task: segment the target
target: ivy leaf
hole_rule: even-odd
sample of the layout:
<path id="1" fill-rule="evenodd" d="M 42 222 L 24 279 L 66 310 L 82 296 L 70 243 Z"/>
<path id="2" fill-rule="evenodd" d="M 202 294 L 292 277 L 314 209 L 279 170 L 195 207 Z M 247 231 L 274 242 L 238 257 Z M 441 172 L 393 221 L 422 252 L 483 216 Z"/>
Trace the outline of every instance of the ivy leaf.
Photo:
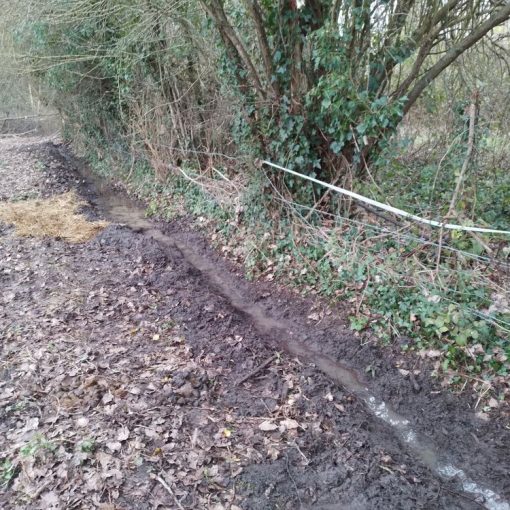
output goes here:
<path id="1" fill-rule="evenodd" d="M 329 97 L 325 97 L 322 101 L 321 108 L 325 110 L 326 109 L 328 109 L 331 105 L 331 100 Z"/>
<path id="2" fill-rule="evenodd" d="M 341 143 L 337 141 L 335 141 L 330 145 L 330 149 L 336 154 L 339 154 L 343 147 L 343 143 Z"/>
<path id="3" fill-rule="evenodd" d="M 362 135 L 366 132 L 367 128 L 366 124 L 362 123 L 363 124 L 359 124 L 356 128 L 357 132 Z"/>
<path id="4" fill-rule="evenodd" d="M 467 336 L 464 334 L 458 334 L 460 335 L 456 336 L 455 340 L 458 345 L 465 346 L 467 343 Z"/>

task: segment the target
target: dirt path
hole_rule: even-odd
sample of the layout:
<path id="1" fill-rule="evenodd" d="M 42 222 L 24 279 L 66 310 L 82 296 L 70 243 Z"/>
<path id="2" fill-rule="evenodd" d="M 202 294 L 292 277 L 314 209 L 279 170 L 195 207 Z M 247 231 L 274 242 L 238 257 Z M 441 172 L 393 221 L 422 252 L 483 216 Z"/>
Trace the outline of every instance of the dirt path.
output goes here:
<path id="1" fill-rule="evenodd" d="M 128 226 L 113 222 L 98 236 L 84 244 L 70 244 L 60 240 L 16 238 L 14 228 L 0 225 L 0 504 L 2 508 L 202 509 L 444 509 L 507 508 L 503 500 L 510 500 L 510 432 L 506 415 L 484 422 L 474 415 L 472 399 L 446 394 L 429 379 L 427 366 L 396 352 L 392 356 L 352 336 L 335 313 L 328 315 L 313 303 L 301 301 L 270 284 L 248 284 L 195 233 L 188 229 L 186 219 L 167 224 L 148 224 L 124 197 L 85 186 L 64 150 L 43 139 L 12 139 L 0 141 L 0 200 L 53 196 L 76 188 L 89 202 L 88 217 L 120 220 Z M 339 360 L 354 368 L 354 386 L 339 385 Z M 380 411 L 383 402 L 407 422 L 403 430 Z M 414 432 L 421 440 L 418 449 L 401 432 Z M 464 470 L 439 475 L 437 465 Z M 480 491 L 469 491 L 465 481 L 476 483 Z M 376 399 L 374 406 L 357 387 Z"/>

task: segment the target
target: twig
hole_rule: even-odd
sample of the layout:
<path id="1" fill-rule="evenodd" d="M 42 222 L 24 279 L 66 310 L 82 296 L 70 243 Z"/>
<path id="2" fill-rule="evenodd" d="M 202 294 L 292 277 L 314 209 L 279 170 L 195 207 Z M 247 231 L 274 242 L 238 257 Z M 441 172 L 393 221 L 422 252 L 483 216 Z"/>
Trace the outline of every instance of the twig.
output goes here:
<path id="1" fill-rule="evenodd" d="M 211 165 L 212 170 L 216 173 L 224 180 L 229 183 L 231 183 L 233 182 L 229 179 L 221 172 L 213 166 Z"/>
<path id="2" fill-rule="evenodd" d="M 486 251 L 490 256 L 494 253 L 492 249 L 477 233 L 471 231 L 467 231 Z M 460 215 L 456 214 L 456 217 L 459 218 L 459 222 L 460 220 Z"/>
<path id="3" fill-rule="evenodd" d="M 357 205 L 365 210 L 370 213 L 400 228 L 403 226 L 400 223 L 386 215 L 382 213 L 381 213 L 368 205 L 359 202 Z"/>
<path id="4" fill-rule="evenodd" d="M 367 163 L 364 155 L 362 151 L 361 150 L 356 138 L 353 127 L 351 124 L 350 128 L 356 148 L 358 151 L 363 161 L 366 171 L 375 187 L 382 195 L 382 191 L 381 189 L 377 184 L 375 180 L 370 171 L 369 167 Z"/>
<path id="5" fill-rule="evenodd" d="M 287 454 L 285 454 L 286 458 L 286 467 L 287 473 L 290 479 L 294 486 L 299 503 L 299 507 L 301 507 L 302 504 L 297 485 L 293 477 L 289 468 L 289 459 Z"/>
<path id="6" fill-rule="evenodd" d="M 446 153 L 444 154 L 439 162 L 434 178 L 432 186 L 430 192 L 429 207 L 433 206 L 432 205 L 433 196 L 435 192 L 436 185 L 441 166 L 443 162 L 449 153 L 452 148 L 457 144 L 459 138 L 460 138 L 465 134 L 465 130 L 464 130 L 455 137 L 450 145 L 447 149 Z"/>
<path id="7" fill-rule="evenodd" d="M 306 456 L 301 450 L 295 441 L 291 443 L 288 444 L 296 448 L 299 453 L 303 458 L 306 464 L 306 465 L 310 464 L 310 461 Z"/>
<path id="8" fill-rule="evenodd" d="M 489 382 L 488 385 L 486 389 L 479 394 L 479 397 L 475 405 L 475 411 L 478 407 L 478 406 L 483 398 L 488 392 L 491 388 L 491 386 Z"/>
<path id="9" fill-rule="evenodd" d="M 38 132 L 37 131 L 37 129 L 33 129 L 28 131 L 20 133 L 10 133 L 0 134 L 0 138 L 23 137 L 22 136 Z"/>
<path id="10" fill-rule="evenodd" d="M 486 508 L 485 505 L 484 505 L 475 499 L 468 496 L 460 492 L 449 489 L 447 486 L 443 485 L 442 484 L 441 489 L 445 490 L 451 494 L 458 496 L 477 505 L 481 508 Z"/>
<path id="11" fill-rule="evenodd" d="M 459 215 L 456 211 L 456 205 L 461 188 L 471 161 L 474 149 L 476 123 L 477 117 L 479 97 L 479 93 L 476 89 L 472 97 L 472 101 L 469 108 L 469 126 L 467 148 L 466 155 L 457 180 L 456 184 L 445 219 L 449 219 L 455 217 L 460 220 Z M 470 231 L 469 234 L 491 255 L 493 251 L 476 233 Z M 436 275 L 439 267 L 439 260 L 441 252 L 443 233 L 443 227 L 441 227 L 440 240 L 440 246 L 438 250 L 438 257 L 436 269 Z"/>
<path id="12" fill-rule="evenodd" d="M 454 192 L 452 196 L 447 216 L 448 218 L 454 215 L 457 199 L 473 154 L 476 122 L 478 99 L 479 101 L 478 91 L 475 90 L 469 110 L 469 129 L 467 151 L 456 185 Z"/>
<path id="13" fill-rule="evenodd" d="M 57 113 L 53 113 L 51 114 L 47 114 L 29 115 L 25 116 L 13 117 L 0 118 L 0 122 L 12 121 L 21 120 L 26 120 L 30 119 L 48 117 L 55 116 L 59 115 Z"/>
<path id="14" fill-rule="evenodd" d="M 440 267 L 441 255 L 443 242 L 443 238 L 444 228 L 442 227 L 441 226 L 440 231 L 439 240 L 437 250 L 436 266 L 435 275 L 436 276 L 438 275 Z"/>
<path id="15" fill-rule="evenodd" d="M 355 313 L 356 317 L 358 316 L 364 299 L 366 289 L 367 289 L 370 279 L 370 272 L 371 271 L 367 270 L 367 277 L 363 283 L 362 288 L 361 296 L 359 302 L 358 301 L 356 296 L 356 309 Z"/>
<path id="16" fill-rule="evenodd" d="M 308 221 L 311 216 L 313 212 L 315 212 L 320 205 L 324 202 L 329 195 L 331 191 L 330 187 L 315 204 L 304 218 L 305 221 Z M 332 184 L 336 185 L 342 176 L 342 166 L 341 166 L 336 177 L 335 178 Z M 343 161 L 342 164 L 345 164 L 347 168 L 349 165 L 345 157 L 343 157 Z"/>
<path id="17" fill-rule="evenodd" d="M 238 381 L 234 384 L 237 386 L 241 384 L 260 372 L 261 371 L 273 362 L 278 356 L 279 355 L 275 354 L 265 361 L 264 362 Z"/>
<path id="18" fill-rule="evenodd" d="M 159 476 L 155 475 L 154 478 L 156 480 L 165 488 L 172 497 L 177 506 L 180 510 L 185 510 L 178 499 L 177 498 L 175 494 L 171 488 L 164 479 Z"/>

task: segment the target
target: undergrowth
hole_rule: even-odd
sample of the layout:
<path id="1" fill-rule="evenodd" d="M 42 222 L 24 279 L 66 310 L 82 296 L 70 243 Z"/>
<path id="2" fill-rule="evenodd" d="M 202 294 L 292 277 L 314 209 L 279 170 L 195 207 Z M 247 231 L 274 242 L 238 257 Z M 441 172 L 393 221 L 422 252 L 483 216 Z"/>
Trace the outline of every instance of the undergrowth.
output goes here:
<path id="1" fill-rule="evenodd" d="M 184 168 L 187 175 L 204 185 L 198 185 L 181 175 L 171 174 L 164 183 L 155 181 L 153 168 L 142 159 L 127 167 L 117 158 L 96 159 L 97 150 L 89 158 L 97 170 L 106 175 L 115 175 L 126 183 L 128 188 L 147 203 L 147 214 L 169 220 L 182 214 L 192 214 L 201 228 L 205 228 L 222 252 L 244 265 L 247 278 L 254 279 L 277 280 L 291 285 L 304 294 L 311 294 L 346 303 L 350 311 L 350 327 L 361 336 L 387 344 L 397 341 L 403 350 L 431 358 L 435 365 L 435 373 L 444 381 L 459 386 L 469 380 L 481 391 L 493 386 L 502 389 L 496 396 L 503 400 L 509 389 L 504 389 L 509 370 L 510 344 L 508 333 L 510 318 L 505 307 L 498 307 L 498 282 L 489 285 L 487 265 L 477 259 L 476 250 L 461 254 L 444 245 L 437 264 L 437 246 L 432 240 L 426 241 L 416 229 L 408 228 L 397 232 L 359 214 L 351 218 L 311 211 L 306 207 L 279 201 L 264 173 L 254 173 L 246 180 L 242 195 L 233 201 L 218 200 L 214 192 L 221 184 L 221 179 L 204 179 L 191 168 Z M 451 238 L 452 249 L 466 248 L 461 239 Z M 490 276 L 494 281 L 499 272 L 493 271 Z"/>

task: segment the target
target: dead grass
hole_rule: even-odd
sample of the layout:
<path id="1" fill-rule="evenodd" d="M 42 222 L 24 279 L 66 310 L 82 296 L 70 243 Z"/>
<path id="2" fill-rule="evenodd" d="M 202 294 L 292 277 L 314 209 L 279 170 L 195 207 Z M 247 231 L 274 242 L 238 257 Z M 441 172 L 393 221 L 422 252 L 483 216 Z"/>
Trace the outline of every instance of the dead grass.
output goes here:
<path id="1" fill-rule="evenodd" d="M 0 221 L 10 225 L 14 225 L 16 235 L 26 237 L 51 237 L 65 240 L 72 243 L 79 243 L 87 241 L 96 235 L 107 226 L 108 222 L 100 221 L 92 222 L 76 211 L 85 204 L 74 192 L 70 192 L 46 199 L 38 199 L 15 202 L 0 202 Z"/>

